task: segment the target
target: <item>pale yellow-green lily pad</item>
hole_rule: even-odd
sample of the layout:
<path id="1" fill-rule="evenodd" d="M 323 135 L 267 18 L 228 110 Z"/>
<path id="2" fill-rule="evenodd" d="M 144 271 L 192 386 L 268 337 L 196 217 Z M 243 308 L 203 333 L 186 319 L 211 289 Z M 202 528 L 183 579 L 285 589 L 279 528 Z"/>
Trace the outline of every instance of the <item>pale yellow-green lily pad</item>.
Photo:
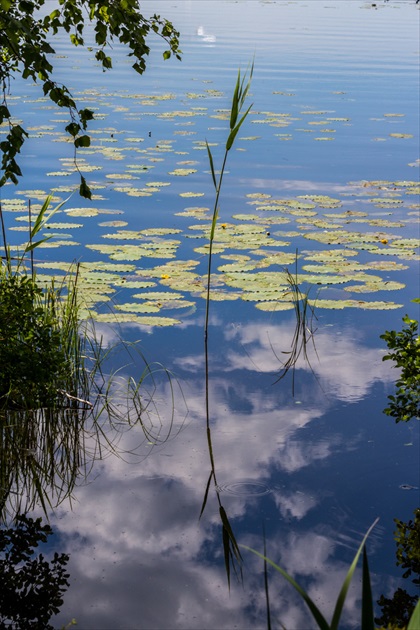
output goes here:
<path id="1" fill-rule="evenodd" d="M 150 280 L 144 281 L 137 280 L 133 280 L 121 278 L 118 282 L 114 282 L 115 286 L 121 286 L 126 288 L 139 289 L 144 289 L 153 287 L 158 286 L 156 282 Z"/>
<path id="2" fill-rule="evenodd" d="M 176 325 L 181 323 L 181 321 L 173 318 L 157 316 L 155 317 L 151 316 L 149 317 L 137 315 L 134 313 L 106 313 L 104 314 L 95 314 L 94 319 L 99 322 L 108 323 L 135 323 L 146 326 L 157 326 L 159 327 Z"/>
<path id="3" fill-rule="evenodd" d="M 392 241 L 392 245 L 393 249 L 394 247 L 406 249 L 418 248 L 420 245 L 419 239 L 417 238 L 406 238 L 404 239 L 396 239 Z"/>
<path id="4" fill-rule="evenodd" d="M 98 223 L 98 226 L 103 227 L 124 227 L 128 225 L 129 224 L 125 221 L 120 220 L 117 220 L 113 221 L 107 221 Z"/>
<path id="5" fill-rule="evenodd" d="M 235 301 L 241 298 L 241 294 L 236 292 L 227 291 L 212 289 L 209 296 L 210 300 L 219 302 L 224 301 Z M 200 293 L 200 298 L 207 299 L 207 292 Z"/>
<path id="6" fill-rule="evenodd" d="M 163 301 L 172 300 L 181 300 L 184 298 L 183 294 L 174 292 L 166 291 L 149 291 L 147 292 L 140 293 L 132 295 L 134 298 L 147 300 L 151 301 L 155 300 L 159 302 Z"/>
<path id="7" fill-rule="evenodd" d="M 68 240 L 55 240 L 53 239 L 48 241 L 40 243 L 37 248 L 58 248 L 64 246 L 80 246 L 80 243 Z"/>
<path id="8" fill-rule="evenodd" d="M 187 176 L 189 175 L 197 172 L 197 169 L 177 168 L 179 169 L 173 169 L 175 170 L 169 172 L 169 175 L 178 176 Z"/>
<path id="9" fill-rule="evenodd" d="M 160 307 L 155 304 L 157 303 L 146 303 L 136 302 L 134 303 L 116 304 L 115 307 L 118 310 L 131 312 L 136 313 L 156 313 L 160 311 Z"/>
<path id="10" fill-rule="evenodd" d="M 64 222 L 49 222 L 46 227 L 48 229 L 64 229 L 79 228 L 83 227 L 83 224 Z"/>
<path id="11" fill-rule="evenodd" d="M 291 310 L 295 308 L 294 303 L 290 302 L 273 302 L 260 302 L 255 305 L 256 308 L 263 311 L 270 312 L 282 311 Z"/>
<path id="12" fill-rule="evenodd" d="M 75 208 L 65 209 L 64 212 L 70 216 L 81 217 L 93 217 L 98 215 L 100 211 L 96 208 L 90 208 L 84 207 L 86 208 Z"/>
<path id="13" fill-rule="evenodd" d="M 308 301 L 310 305 L 316 308 L 338 309 L 351 308 L 357 308 L 365 310 L 390 310 L 400 308 L 404 305 L 391 302 L 378 301 L 372 302 L 352 300 L 338 300 L 310 299 Z"/>
<path id="14" fill-rule="evenodd" d="M 361 285 L 355 285 L 344 287 L 344 291 L 345 290 L 349 292 L 360 293 L 367 293 L 381 291 L 398 290 L 404 288 L 405 284 L 397 282 L 387 281 L 378 281 L 376 282 L 372 282 Z"/>
<path id="15" fill-rule="evenodd" d="M 396 133 L 389 133 L 390 137 L 402 139 L 406 139 L 413 138 L 413 136 L 412 134 Z"/>

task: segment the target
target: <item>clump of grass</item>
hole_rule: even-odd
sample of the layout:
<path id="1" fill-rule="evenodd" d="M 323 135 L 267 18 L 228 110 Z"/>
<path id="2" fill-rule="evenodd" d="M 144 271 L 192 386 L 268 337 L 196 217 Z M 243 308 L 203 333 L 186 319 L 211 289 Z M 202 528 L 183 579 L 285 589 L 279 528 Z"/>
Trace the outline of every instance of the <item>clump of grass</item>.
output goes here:
<path id="1" fill-rule="evenodd" d="M 123 457 L 128 453 L 118 446 L 120 434 L 136 425 L 142 426 L 145 439 L 155 442 L 163 440 L 154 434 L 153 421 L 146 423 L 143 419 L 151 408 L 156 418 L 152 393 L 146 405 L 139 391 L 147 378 L 153 383 L 155 367 L 144 361 L 144 368 L 137 380 L 120 378 L 118 372 L 108 374 L 104 368 L 113 348 L 103 348 L 102 339 L 97 337 L 93 322 L 81 321 L 78 291 L 78 266 L 59 285 L 53 281 L 47 286 L 41 287 L 37 280 L 32 251 L 46 239 L 35 240 L 47 221 L 63 204 L 48 213 L 51 200 L 49 196 L 31 227 L 28 242 L 16 256 L 12 256 L 7 240 L 3 216 L 0 210 L 5 255 L 0 262 L 0 430 L 0 521 L 6 521 L 9 516 L 25 512 L 40 504 L 45 512 L 73 494 L 76 484 L 87 477 L 95 460 L 111 452 Z"/>

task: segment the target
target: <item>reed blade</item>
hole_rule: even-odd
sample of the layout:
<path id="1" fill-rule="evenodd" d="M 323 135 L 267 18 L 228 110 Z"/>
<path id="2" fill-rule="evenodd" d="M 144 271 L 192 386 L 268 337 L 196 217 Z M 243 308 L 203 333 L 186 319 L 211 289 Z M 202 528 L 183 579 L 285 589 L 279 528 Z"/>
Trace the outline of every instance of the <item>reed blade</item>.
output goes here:
<path id="1" fill-rule="evenodd" d="M 291 576 L 283 569 L 264 555 L 245 545 L 240 546 L 253 553 L 265 561 L 276 569 L 297 591 L 307 604 L 320 630 L 331 630 L 329 625 L 318 608 L 309 596 Z"/>
<path id="2" fill-rule="evenodd" d="M 363 570 L 362 593 L 362 607 L 361 630 L 375 630 L 374 621 L 374 617 L 372 593 L 366 546 L 364 544 L 363 551 Z"/>
<path id="3" fill-rule="evenodd" d="M 367 539 L 371 532 L 380 519 L 378 517 L 369 528 L 362 541 L 358 549 L 344 581 L 337 600 L 331 624 L 331 630 L 338 630 L 341 615 L 352 578 L 356 568 L 359 558 L 362 552 Z"/>
<path id="4" fill-rule="evenodd" d="M 420 627 L 420 600 L 419 600 L 412 614 L 409 622 L 407 628 L 407 630 L 418 630 Z"/>

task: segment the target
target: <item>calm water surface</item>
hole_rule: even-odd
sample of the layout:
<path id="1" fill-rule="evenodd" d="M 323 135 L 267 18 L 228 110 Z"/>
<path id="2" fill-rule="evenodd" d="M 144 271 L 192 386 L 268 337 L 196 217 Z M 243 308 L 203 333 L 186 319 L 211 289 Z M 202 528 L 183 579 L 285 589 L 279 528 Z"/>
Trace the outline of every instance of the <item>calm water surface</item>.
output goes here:
<path id="1" fill-rule="evenodd" d="M 402 238 L 419 236 L 413 216 L 419 196 L 406 197 L 398 208 L 374 206 L 351 182 L 381 180 L 388 191 L 392 182 L 418 181 L 419 150 L 418 9 L 411 1 L 370 2 L 333 0 L 283 1 L 172 0 L 159 2 L 159 12 L 172 20 L 182 33 L 183 62 L 161 62 L 162 43 L 153 43 L 148 72 L 139 79 L 116 47 L 116 72 L 97 74 L 85 55 L 61 43 L 56 61 L 63 79 L 86 104 L 98 108 L 97 145 L 120 149 L 122 158 L 98 153 L 79 156 L 102 169 L 87 174 L 101 197 L 92 205 L 111 211 L 111 216 L 73 219 L 85 227 L 69 231 L 79 246 L 45 250 L 46 260 L 98 260 L 97 252 L 84 248 L 111 230 L 97 223 L 116 218 L 127 222 L 126 230 L 171 226 L 186 231 L 189 219 L 175 214 L 190 206 L 212 207 L 212 186 L 203 140 L 213 143 L 215 160 L 219 164 L 227 127 L 219 112 L 228 108 L 238 69 L 256 58 L 251 98 L 254 106 L 229 161 L 219 220 L 230 221 L 232 214 L 255 212 L 246 195 L 258 193 L 289 198 L 307 194 L 328 195 L 344 202 L 344 209 L 368 212 L 372 217 L 402 221 L 402 228 L 388 228 Z M 297 365 L 293 396 L 291 375 L 275 384 L 283 352 L 289 351 L 295 324 L 292 311 L 263 313 L 251 301 L 212 302 L 209 337 L 211 435 L 219 496 L 239 543 L 261 550 L 264 525 L 269 556 L 296 577 L 328 618 L 350 562 L 365 531 L 377 517 L 381 518 L 368 544 L 375 599 L 405 585 L 395 564 L 394 517 L 408 521 L 419 503 L 418 427 L 414 421 L 402 427 L 382 413 L 396 378 L 389 364 L 382 362 L 384 342 L 378 338 L 386 329 L 400 329 L 402 315 L 419 316 L 412 299 L 418 295 L 417 261 L 404 259 L 405 270 L 382 275 L 405 284 L 405 288 L 361 298 L 392 301 L 402 306 L 392 310 L 316 309 L 315 353 Z M 146 438 L 139 427 L 125 433 L 117 447 L 128 454 L 95 463 L 89 483 L 77 489 L 73 506 L 61 505 L 51 516 L 57 550 L 70 553 L 71 586 L 55 626 L 76 618 L 81 629 L 238 629 L 267 627 L 262 562 L 244 550 L 243 587 L 233 579 L 229 593 L 223 557 L 222 531 L 217 494 L 212 484 L 202 519 L 198 520 L 211 467 L 206 432 L 202 299 L 196 299 L 196 309 L 173 314 L 182 324 L 167 329 L 126 323 L 119 331 L 100 323 L 105 342 L 113 343 L 119 334 L 127 340 L 141 340 L 140 347 L 149 361 L 163 364 L 173 375 L 172 385 L 158 373 L 151 417 L 154 438 Z M 9 186 L 4 195 L 77 183 L 77 176 L 46 175 L 61 170 L 72 149 L 61 141 L 64 114 L 50 109 L 33 87 L 17 85 L 16 113 L 35 128 L 22 156 L 25 175 L 17 191 Z M 314 627 L 301 603 L 279 575 L 269 571 L 273 627 L 304 630 Z M 148 166 L 133 184 L 138 187 L 157 181 L 171 182 L 151 197 L 133 197 L 116 190 L 128 163 Z M 359 628 L 360 572 L 356 573 L 342 628 Z M 298 230 L 283 251 L 302 253 L 324 248 L 305 239 L 297 216 L 286 230 Z M 182 259 L 200 259 L 194 239 L 182 239 Z M 185 161 L 194 161 L 195 173 L 184 178 L 167 175 Z M 325 290 L 332 299 L 355 297 L 336 287 Z M 123 372 L 137 379 L 142 368 L 141 361 Z M 68 205 L 74 208 L 90 205 L 74 195 Z M 187 191 L 205 194 L 189 201 L 178 194 Z M 156 12 L 156 3 L 143 2 L 144 14 Z M 117 293 L 115 300 L 130 301 L 130 291 Z M 152 267 L 160 261 L 148 259 L 133 264 Z M 38 128 L 50 124 L 52 136 Z M 168 101 L 151 98 L 170 93 Z"/>

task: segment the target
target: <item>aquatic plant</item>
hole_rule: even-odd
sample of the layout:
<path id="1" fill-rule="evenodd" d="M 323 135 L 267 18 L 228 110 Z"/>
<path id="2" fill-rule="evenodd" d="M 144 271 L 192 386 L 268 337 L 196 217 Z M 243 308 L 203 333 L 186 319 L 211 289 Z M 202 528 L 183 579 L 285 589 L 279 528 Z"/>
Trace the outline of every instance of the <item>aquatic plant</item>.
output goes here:
<path id="1" fill-rule="evenodd" d="M 311 343 L 316 355 L 316 349 L 314 339 L 315 331 L 313 327 L 313 318 L 316 316 L 314 311 L 316 302 L 310 305 L 308 296 L 309 292 L 303 294 L 299 285 L 297 268 L 298 262 L 298 255 L 296 251 L 295 272 L 293 275 L 286 267 L 287 281 L 289 285 L 295 316 L 295 328 L 291 344 L 291 350 L 282 352 L 289 355 L 276 379 L 275 384 L 283 379 L 291 369 L 292 371 L 292 395 L 294 395 L 295 375 L 295 371 L 296 365 L 301 355 L 313 373 L 308 353 L 308 345 Z"/>
<path id="2" fill-rule="evenodd" d="M 294 588 L 308 607 L 311 613 L 313 619 L 320 630 L 338 630 L 341 617 L 350 585 L 352 579 L 360 557 L 363 553 L 362 584 L 362 595 L 361 618 L 360 626 L 361 630 L 374 630 L 373 606 L 370 575 L 368 560 L 366 549 L 366 542 L 368 537 L 378 521 L 378 518 L 368 530 L 363 539 L 356 553 L 345 578 L 336 601 L 331 622 L 329 623 L 314 602 L 303 588 L 295 581 L 293 577 L 277 564 L 272 561 L 265 555 L 245 545 L 239 545 L 261 558 L 283 576 Z M 420 622 L 420 602 L 418 602 L 408 623 L 407 630 L 417 630 Z M 270 616 L 268 624 L 271 625 Z M 267 609 L 269 615 L 269 609 Z"/>
<path id="3" fill-rule="evenodd" d="M 232 100 L 229 125 L 229 134 L 225 146 L 225 151 L 221 170 L 217 179 L 216 175 L 213 157 L 209 144 L 206 140 L 206 146 L 210 165 L 213 184 L 216 192 L 209 240 L 206 304 L 204 332 L 205 348 L 205 398 L 207 437 L 211 468 L 210 475 L 207 483 L 200 515 L 200 519 L 206 506 L 210 485 L 213 480 L 216 491 L 222 527 L 222 537 L 226 572 L 229 589 L 230 585 L 231 565 L 237 577 L 242 575 L 242 558 L 237 541 L 225 510 L 221 502 L 220 495 L 218 489 L 212 443 L 210 423 L 209 371 L 208 333 L 213 244 L 219 211 L 219 200 L 228 154 L 234 143 L 237 134 L 248 114 L 252 106 L 251 104 L 243 114 L 242 109 L 251 84 L 254 64 L 252 62 L 248 80 L 246 72 L 242 78 L 239 69 Z"/>
<path id="4" fill-rule="evenodd" d="M 206 139 L 206 146 L 210 165 L 212 180 L 216 194 L 213 209 L 211 226 L 209 238 L 209 248 L 207 278 L 207 292 L 205 322 L 205 337 L 207 340 L 208 332 L 210 290 L 212 266 L 212 258 L 214 238 L 219 211 L 219 201 L 228 155 L 233 145 L 238 132 L 246 118 L 252 107 L 251 103 L 243 114 L 242 111 L 250 87 L 253 73 L 254 63 L 252 63 L 247 80 L 247 73 L 242 77 L 239 69 L 231 105 L 229 125 L 229 134 L 225 146 L 225 151 L 220 172 L 217 177 L 216 174 L 212 152 L 208 142 Z"/>
<path id="5" fill-rule="evenodd" d="M 389 406 L 384 410 L 384 414 L 394 417 L 396 422 L 408 421 L 412 418 L 420 418 L 420 338 L 418 334 L 418 320 L 410 319 L 407 314 L 402 320 L 405 325 L 401 331 L 387 331 L 379 337 L 385 340 L 390 352 L 383 357 L 383 361 L 388 360 L 394 360 L 396 368 L 401 368 L 401 373 L 396 382 L 396 394 L 388 396 Z"/>
<path id="6" fill-rule="evenodd" d="M 14 258 L 7 243 L 4 223 L 2 219 L 4 257 L 0 266 L 0 392 L 0 520 L 6 521 L 9 516 L 24 512 L 40 504 L 45 512 L 72 495 L 76 483 L 86 478 L 95 460 L 110 452 L 123 457 L 128 453 L 117 445 L 122 433 L 137 425 L 142 427 L 144 439 L 162 442 L 167 438 L 154 435 L 154 420 L 145 421 L 150 409 L 155 413 L 152 390 L 146 404 L 139 391 L 147 379 L 153 388 L 156 371 L 163 371 L 171 384 L 171 376 L 159 365 L 149 365 L 135 344 L 116 344 L 127 353 L 132 363 L 134 351 L 145 364 L 138 379 L 120 377 L 118 369 L 111 373 L 105 372 L 107 359 L 116 350 L 113 346 L 105 348 L 92 323 L 80 317 L 81 304 L 78 294 L 79 266 L 59 283 L 53 280 L 46 286 L 39 285 L 31 256 L 29 273 L 27 255 L 47 239 L 35 240 L 48 219 L 57 209 L 45 217 L 50 201 L 48 197 L 30 230 L 29 241 Z"/>

